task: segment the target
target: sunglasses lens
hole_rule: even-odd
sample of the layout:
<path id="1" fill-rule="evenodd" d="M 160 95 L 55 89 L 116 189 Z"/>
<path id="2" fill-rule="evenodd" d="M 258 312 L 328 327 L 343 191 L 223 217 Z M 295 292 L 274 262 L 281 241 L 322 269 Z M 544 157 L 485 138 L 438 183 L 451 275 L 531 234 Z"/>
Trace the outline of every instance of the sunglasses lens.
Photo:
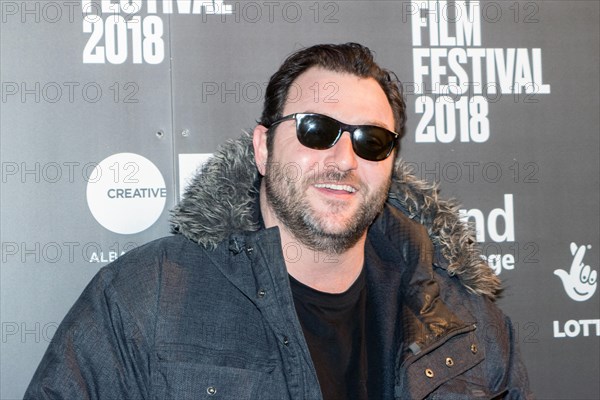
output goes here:
<path id="1" fill-rule="evenodd" d="M 369 126 L 356 129 L 353 134 L 353 147 L 356 154 L 362 158 L 372 161 L 380 161 L 387 158 L 394 146 L 394 138 L 387 130 L 374 126 Z"/>
<path id="2" fill-rule="evenodd" d="M 334 143 L 338 136 L 340 127 L 336 120 L 320 115 L 308 115 L 299 116 L 297 120 L 297 132 L 299 140 L 304 146 L 314 149 L 321 150 L 330 148 Z"/>
<path id="3" fill-rule="evenodd" d="M 338 121 L 330 117 L 318 114 L 295 114 L 296 121 L 297 135 L 300 143 L 307 147 L 318 150 L 324 150 L 332 147 L 339 137 L 342 126 Z M 352 135 L 352 141 L 354 152 L 360 157 L 372 161 L 381 161 L 388 157 L 395 145 L 395 136 L 385 129 L 377 126 L 365 125 L 367 126 L 355 126 Z"/>

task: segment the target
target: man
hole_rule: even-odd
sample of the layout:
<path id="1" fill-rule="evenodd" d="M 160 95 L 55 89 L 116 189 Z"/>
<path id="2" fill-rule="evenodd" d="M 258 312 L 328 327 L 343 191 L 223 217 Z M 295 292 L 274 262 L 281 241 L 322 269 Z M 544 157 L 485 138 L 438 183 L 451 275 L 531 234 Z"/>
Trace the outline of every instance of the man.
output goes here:
<path id="1" fill-rule="evenodd" d="M 198 175 L 173 213 L 174 236 L 158 240 L 127 253 L 98 273 L 61 324 L 31 383 L 25 398 L 173 399 L 212 398 L 247 399 L 387 399 L 530 398 L 526 373 L 519 357 L 510 322 L 491 302 L 500 285 L 497 278 L 479 256 L 472 234 L 458 218 L 455 205 L 439 200 L 434 189 L 406 173 L 401 162 L 394 164 L 405 119 L 405 107 L 399 87 L 389 73 L 374 63 L 370 50 L 357 44 L 314 46 L 291 55 L 269 81 L 263 114 L 252 136 L 229 142 Z"/>

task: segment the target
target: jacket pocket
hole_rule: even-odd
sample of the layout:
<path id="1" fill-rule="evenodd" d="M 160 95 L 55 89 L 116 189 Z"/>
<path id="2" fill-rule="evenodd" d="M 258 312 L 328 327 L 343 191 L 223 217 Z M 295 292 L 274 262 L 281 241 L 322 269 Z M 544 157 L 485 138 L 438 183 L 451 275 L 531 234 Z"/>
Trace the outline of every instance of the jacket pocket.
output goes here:
<path id="1" fill-rule="evenodd" d="M 471 379 L 467 377 L 456 377 L 455 379 L 446 383 L 438 388 L 428 399 L 433 400 L 471 400 L 475 399 L 490 400 L 497 400 L 504 399 L 508 393 L 508 389 L 492 390 L 482 382 L 479 382 L 479 379 Z"/>
<path id="2" fill-rule="evenodd" d="M 260 383 L 265 381 L 265 374 L 258 371 L 229 367 L 206 365 L 184 362 L 168 362 L 159 364 L 159 369 L 154 377 L 155 399 L 226 399 L 248 399 L 261 398 L 259 391 Z"/>
<path id="3" fill-rule="evenodd" d="M 274 367 L 271 363 L 258 362 L 254 360 L 242 359 L 237 355 L 211 351 L 201 351 L 197 348 L 190 352 L 172 349 L 158 351 L 156 369 L 153 374 L 154 399 L 169 399 L 234 399 L 238 400 L 264 398 L 260 391 L 261 387 L 265 386 Z"/>

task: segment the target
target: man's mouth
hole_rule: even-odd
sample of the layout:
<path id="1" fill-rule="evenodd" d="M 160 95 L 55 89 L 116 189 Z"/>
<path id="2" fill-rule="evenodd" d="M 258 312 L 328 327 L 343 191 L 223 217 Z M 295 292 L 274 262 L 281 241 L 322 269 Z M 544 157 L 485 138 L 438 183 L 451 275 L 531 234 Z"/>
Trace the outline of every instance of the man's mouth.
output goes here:
<path id="1" fill-rule="evenodd" d="M 338 191 L 344 191 L 348 193 L 354 193 L 358 190 L 353 187 L 349 185 L 342 184 L 326 183 L 319 183 L 314 185 L 314 187 L 321 189 L 326 189 Z"/>

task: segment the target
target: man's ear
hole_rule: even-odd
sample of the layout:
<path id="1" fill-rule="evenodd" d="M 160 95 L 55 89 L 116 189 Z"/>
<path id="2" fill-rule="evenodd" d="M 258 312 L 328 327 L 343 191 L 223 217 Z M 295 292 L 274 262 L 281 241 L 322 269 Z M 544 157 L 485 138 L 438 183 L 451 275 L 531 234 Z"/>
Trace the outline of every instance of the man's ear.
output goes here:
<path id="1" fill-rule="evenodd" d="M 268 157 L 267 140 L 267 128 L 262 125 L 257 125 L 253 132 L 253 143 L 255 159 L 256 165 L 260 174 L 264 176 L 266 171 L 266 165 Z"/>

